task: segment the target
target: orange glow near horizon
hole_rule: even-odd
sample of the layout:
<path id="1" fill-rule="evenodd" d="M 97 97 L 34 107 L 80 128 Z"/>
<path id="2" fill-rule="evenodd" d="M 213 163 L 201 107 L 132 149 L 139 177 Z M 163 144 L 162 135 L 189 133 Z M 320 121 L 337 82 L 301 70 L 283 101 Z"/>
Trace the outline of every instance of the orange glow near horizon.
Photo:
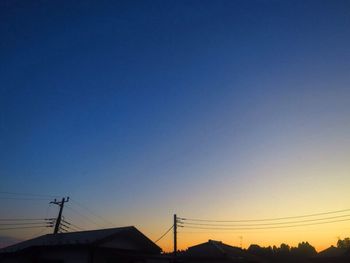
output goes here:
<path id="1" fill-rule="evenodd" d="M 263 247 L 274 246 L 278 247 L 283 243 L 287 244 L 292 247 L 296 246 L 301 242 L 309 242 L 319 252 L 331 246 L 331 245 L 336 246 L 338 238 L 344 238 L 350 235 L 345 234 L 350 232 L 350 225 L 344 225 L 335 229 L 325 229 L 315 228 L 311 230 L 300 229 L 298 230 L 265 231 L 245 233 L 240 232 L 232 233 L 234 232 L 224 233 L 205 232 L 200 233 L 188 232 L 178 233 L 178 250 L 185 250 L 189 247 L 206 242 L 210 239 L 217 240 L 232 246 L 241 247 L 247 249 L 252 244 L 256 244 Z M 166 252 L 170 252 L 173 250 L 172 235 L 170 237 L 158 244 Z"/>
<path id="2" fill-rule="evenodd" d="M 349 236 L 350 230 L 350 221 L 346 221 L 327 224 L 323 224 L 314 226 L 310 226 L 264 230 L 234 231 L 224 231 L 204 230 L 179 228 L 178 233 L 178 250 L 185 250 L 189 247 L 206 242 L 210 239 L 217 240 L 232 246 L 247 248 L 252 244 L 256 244 L 263 247 L 274 246 L 278 247 L 283 243 L 287 244 L 292 247 L 296 247 L 301 242 L 309 242 L 319 252 L 331 246 L 336 246 L 338 238 L 342 239 Z M 166 252 L 171 252 L 173 249 L 173 231 L 157 244 Z"/>

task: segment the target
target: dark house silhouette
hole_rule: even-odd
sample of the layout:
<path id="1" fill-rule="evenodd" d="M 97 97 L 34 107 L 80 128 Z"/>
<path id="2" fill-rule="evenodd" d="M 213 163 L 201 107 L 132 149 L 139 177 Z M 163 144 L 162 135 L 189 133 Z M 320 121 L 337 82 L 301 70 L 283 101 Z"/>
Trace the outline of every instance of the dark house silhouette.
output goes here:
<path id="1" fill-rule="evenodd" d="M 312 262 L 318 262 L 337 263 L 350 262 L 350 250 L 348 249 L 331 246 L 331 247 L 319 252 L 313 259 L 312 257 Z"/>
<path id="2" fill-rule="evenodd" d="M 77 232 L 45 235 L 13 245 L 0 250 L 0 262 L 5 263 L 9 262 L 14 263 L 18 262 L 25 263 L 69 263 L 74 262 L 85 263 L 97 263 L 102 262 L 106 263 L 121 262 L 159 262 L 160 258 L 161 248 L 154 243 L 133 226 L 126 227 Z"/>
<path id="3" fill-rule="evenodd" d="M 209 240 L 208 242 L 196 245 L 188 248 L 188 250 L 184 253 L 183 260 L 185 262 L 217 262 L 224 263 L 249 262 L 253 263 L 254 262 L 263 262 L 257 257 L 249 254 L 240 248 L 231 246 L 223 243 L 220 241 Z"/>
<path id="4" fill-rule="evenodd" d="M 332 246 L 324 250 L 319 252 L 317 256 L 317 257 L 322 258 L 330 258 L 341 257 L 345 255 L 346 251 L 346 249 L 339 248 Z"/>

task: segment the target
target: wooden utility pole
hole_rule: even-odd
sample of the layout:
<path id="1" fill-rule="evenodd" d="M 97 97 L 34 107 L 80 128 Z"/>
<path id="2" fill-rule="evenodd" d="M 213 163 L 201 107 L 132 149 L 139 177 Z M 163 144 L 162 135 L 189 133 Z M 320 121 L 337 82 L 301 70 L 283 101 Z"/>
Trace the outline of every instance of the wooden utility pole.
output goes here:
<path id="1" fill-rule="evenodd" d="M 62 217 L 62 212 L 64 207 L 64 203 L 65 203 L 69 201 L 69 197 L 65 198 L 61 198 L 63 199 L 61 201 L 57 201 L 56 199 L 53 201 L 49 203 L 51 204 L 55 204 L 59 206 L 60 208 L 56 221 L 56 222 L 53 234 L 57 234 L 60 228 L 61 221 Z"/>
<path id="2" fill-rule="evenodd" d="M 174 215 L 174 223 L 173 227 L 174 235 L 174 249 L 173 254 L 174 252 L 174 258 L 176 258 L 177 254 L 177 217 L 175 213 Z"/>

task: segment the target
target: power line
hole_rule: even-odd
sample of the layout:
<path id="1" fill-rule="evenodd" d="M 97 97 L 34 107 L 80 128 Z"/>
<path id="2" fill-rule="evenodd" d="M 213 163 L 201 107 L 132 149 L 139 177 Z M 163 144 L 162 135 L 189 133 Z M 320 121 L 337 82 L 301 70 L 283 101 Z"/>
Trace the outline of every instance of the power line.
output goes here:
<path id="1" fill-rule="evenodd" d="M 71 207 L 67 206 L 66 208 L 72 211 L 81 217 L 86 219 L 88 221 L 99 227 L 101 227 L 101 225 L 97 223 L 96 222 L 85 215 L 79 212 Z"/>
<path id="2" fill-rule="evenodd" d="M 346 214 L 348 215 L 344 215 L 329 217 L 321 218 L 302 220 L 294 221 L 280 222 L 268 223 L 248 224 L 236 224 L 230 225 L 216 224 L 196 223 L 179 222 L 179 224 L 181 224 L 185 226 L 187 225 L 202 226 L 208 226 L 227 227 L 237 227 L 256 226 L 267 226 L 293 224 L 308 222 L 320 221 L 325 220 L 341 218 L 348 217 L 350 216 L 350 214 Z"/>
<path id="3" fill-rule="evenodd" d="M 48 227 L 44 228 L 43 228 L 38 232 L 33 235 L 29 238 L 26 240 L 28 240 L 41 235 L 41 234 L 47 230 L 48 230 Z"/>
<path id="4" fill-rule="evenodd" d="M 54 195 L 39 194 L 29 193 L 24 193 L 12 192 L 4 191 L 0 191 L 0 194 L 16 195 L 21 196 L 35 196 L 39 197 L 56 198 L 60 196 Z"/>
<path id="5" fill-rule="evenodd" d="M 64 223 L 62 220 L 60 225 L 69 229 L 70 229 L 70 226 L 65 223 Z"/>
<path id="6" fill-rule="evenodd" d="M 45 232 L 45 231 L 49 229 L 45 228 L 42 228 L 44 229 L 39 230 L 39 232 L 37 232 L 30 237 L 29 239 L 31 239 L 35 237 L 39 236 Z M 49 218 L 48 217 L 49 211 L 51 204 L 49 203 L 46 209 L 45 218 L 48 218 L 49 221 L 50 220 L 55 220 L 55 218 Z"/>
<path id="7" fill-rule="evenodd" d="M 67 221 L 63 219 L 63 222 L 69 225 L 70 228 L 72 228 L 72 227 L 81 231 L 84 231 L 84 229 L 78 226 L 74 225 L 74 224 Z"/>
<path id="8" fill-rule="evenodd" d="M 0 228 L 0 232 L 2 230 L 9 230 L 22 229 L 26 229 L 37 228 L 50 227 L 46 225 L 41 225 L 43 226 L 34 226 L 18 227 L 2 228 Z"/>
<path id="9" fill-rule="evenodd" d="M 24 198 L 8 197 L 0 197 L 0 200 L 14 200 L 29 201 L 46 201 L 51 199 L 45 198 Z"/>
<path id="10" fill-rule="evenodd" d="M 84 229 L 74 226 L 70 226 L 69 229 L 71 229 L 73 231 L 77 232 L 84 231 Z"/>
<path id="11" fill-rule="evenodd" d="M 5 219 L 7 218 L 4 218 L 0 219 L 0 221 L 40 221 L 44 220 L 48 221 L 50 220 L 54 220 L 54 218 L 9 218 Z"/>
<path id="12" fill-rule="evenodd" d="M 10 195 L 23 196 L 43 197 L 47 197 L 45 198 L 35 198 L 17 197 L 19 198 L 13 197 L 0 197 L 0 199 L 9 200 L 22 200 L 27 201 L 31 200 L 35 201 L 44 200 L 51 200 L 48 198 L 57 198 L 60 196 L 54 195 L 41 194 L 33 193 L 24 193 L 14 192 L 4 191 L 0 191 L 0 194 Z M 100 215 L 80 202 L 76 200 L 70 200 L 74 203 L 88 212 L 92 215 L 102 220 L 109 225 L 114 226 L 115 224 Z"/>
<path id="13" fill-rule="evenodd" d="M 4 226 L 19 225 L 38 225 L 45 224 L 45 222 L 32 222 L 28 223 L 0 223 L 0 226 Z M 47 224 L 51 224 L 51 222 L 46 222 Z"/>
<path id="14" fill-rule="evenodd" d="M 233 222 L 249 222 L 268 221 L 275 221 L 279 220 L 292 219 L 310 217 L 323 215 L 332 214 L 346 212 L 350 211 L 350 209 L 345 209 L 343 210 L 331 211 L 320 213 L 309 214 L 297 216 L 282 217 L 274 218 L 255 219 L 251 219 L 231 220 L 219 220 L 203 219 L 187 218 L 179 217 L 180 220 L 190 221 L 207 222 L 221 222 L 223 223 L 228 222 L 226 223 Z"/>
<path id="15" fill-rule="evenodd" d="M 102 220 L 106 223 L 112 226 L 116 225 L 103 217 L 96 213 L 92 210 L 86 206 L 79 202 L 75 200 L 72 200 L 72 202 L 89 212 L 90 214 L 95 216 L 96 217 L 100 218 Z"/>
<path id="16" fill-rule="evenodd" d="M 159 241 L 165 236 L 172 230 L 174 226 L 172 225 L 164 234 L 155 241 L 153 242 L 156 243 Z"/>
<path id="17" fill-rule="evenodd" d="M 60 226 L 58 232 L 60 230 L 64 230 L 64 231 L 68 232 L 68 229 L 70 228 L 66 228 L 61 225 Z"/>
<path id="18" fill-rule="evenodd" d="M 230 228 L 214 227 L 205 227 L 187 226 L 181 226 L 181 227 L 193 229 L 197 229 L 216 230 L 254 230 L 273 229 L 289 228 L 296 227 L 309 226 L 326 224 L 339 222 L 350 221 L 350 219 L 344 219 L 340 220 L 335 220 L 331 221 L 314 223 L 306 224 L 293 225 L 281 226 L 262 227 L 244 228 L 240 227 L 234 228 L 235 227 Z"/>
<path id="19" fill-rule="evenodd" d="M 70 229 L 76 232 L 85 231 L 85 230 L 77 226 L 71 226 Z"/>
<path id="20" fill-rule="evenodd" d="M 85 230 L 71 223 L 64 220 L 63 220 L 61 224 L 65 227 L 72 230 L 77 231 L 83 231 Z"/>

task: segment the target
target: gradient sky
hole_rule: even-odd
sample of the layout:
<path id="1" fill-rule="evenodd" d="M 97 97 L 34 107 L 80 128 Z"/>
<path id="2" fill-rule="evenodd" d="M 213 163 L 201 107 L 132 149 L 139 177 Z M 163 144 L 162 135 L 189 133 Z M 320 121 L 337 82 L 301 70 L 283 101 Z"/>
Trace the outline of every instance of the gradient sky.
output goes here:
<path id="1" fill-rule="evenodd" d="M 265 218 L 299 215 L 350 208 L 350 1 L 266 1 L 63 1 L 0 1 L 0 191 L 63 196 L 69 195 L 117 226 L 134 225 L 154 240 L 171 226 L 173 213 L 186 217 L 221 219 Z M 335 243 L 338 237 L 350 236 L 350 221 L 341 223 L 293 229 L 230 233 L 190 233 L 184 229 L 179 235 L 180 249 L 213 238 L 235 245 L 240 243 L 239 236 L 243 236 L 243 244 L 278 245 L 283 242 L 293 245 L 306 239 L 319 250 Z M 11 200 L 6 198 L 15 196 L 1 194 L 1 217 L 32 217 L 56 215 L 57 207 L 47 205 L 49 200 Z M 67 209 L 64 213 L 76 224 L 85 228 L 97 228 Z M 28 238 L 36 233 L 31 230 L 0 233 L 17 238 Z M 159 243 L 165 251 L 171 249 L 171 235 Z"/>

